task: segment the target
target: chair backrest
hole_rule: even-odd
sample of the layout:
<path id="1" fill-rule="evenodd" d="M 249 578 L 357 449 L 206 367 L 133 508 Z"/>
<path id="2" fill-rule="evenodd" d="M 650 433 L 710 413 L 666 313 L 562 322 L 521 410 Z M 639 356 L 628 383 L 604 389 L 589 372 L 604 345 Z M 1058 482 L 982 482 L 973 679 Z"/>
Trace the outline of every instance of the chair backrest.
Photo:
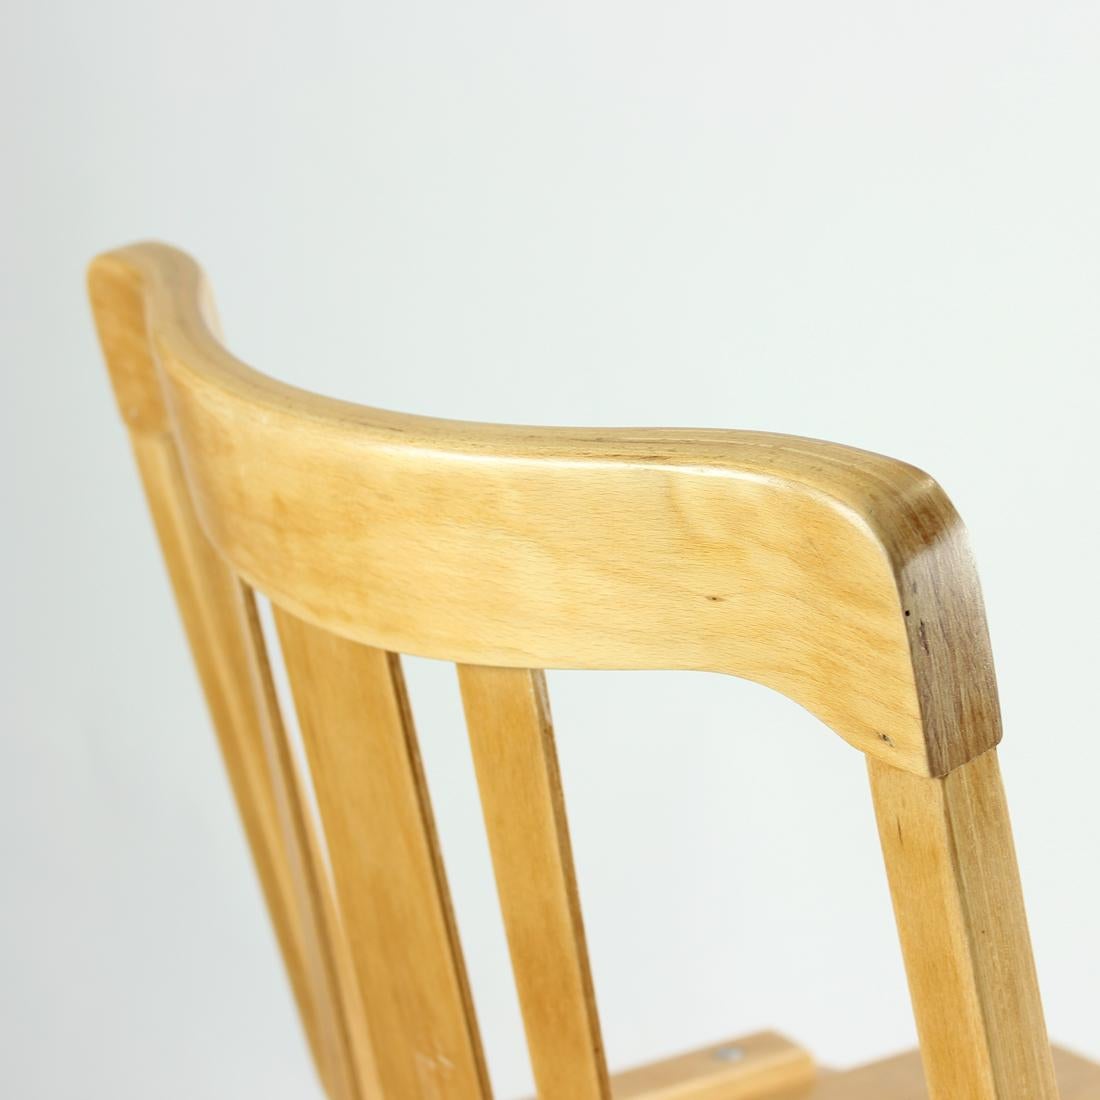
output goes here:
<path id="1" fill-rule="evenodd" d="M 88 276 L 96 323 L 318 1070 L 333 1098 L 489 1097 L 488 1080 L 397 654 L 406 653 L 456 661 L 503 914 L 540 1097 L 600 1100 L 609 1094 L 542 669 L 702 669 L 752 678 L 793 698 L 866 755 L 931 1092 L 955 1100 L 1056 1097 L 998 767 L 999 711 L 982 603 L 962 524 L 937 483 L 911 466 L 849 447 L 748 432 L 515 428 L 404 416 L 314 396 L 255 373 L 224 350 L 202 272 L 186 255 L 161 245 L 138 245 L 97 257 Z M 310 773 L 300 775 L 279 712 L 253 592 L 271 598 Z M 323 828 L 312 822 L 304 783 L 312 782 Z"/>

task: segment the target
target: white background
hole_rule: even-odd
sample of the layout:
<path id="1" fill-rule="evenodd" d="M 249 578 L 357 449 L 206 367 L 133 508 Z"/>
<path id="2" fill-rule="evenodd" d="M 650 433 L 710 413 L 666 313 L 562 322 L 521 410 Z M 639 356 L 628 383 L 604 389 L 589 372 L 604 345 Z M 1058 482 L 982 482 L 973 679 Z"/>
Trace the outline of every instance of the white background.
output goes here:
<path id="1" fill-rule="evenodd" d="M 428 414 L 522 422 L 749 427 L 839 440 L 906 458 L 937 475 L 968 521 L 984 581 L 1006 721 L 1003 761 L 1052 1035 L 1100 1058 L 1100 918 L 1096 593 L 1097 364 L 1100 345 L 1100 8 L 1093 3 L 691 2 L 243 3 L 6 2 L 0 39 L 3 589 L 0 797 L 0 1093 L 15 1098 L 316 1098 L 317 1092 L 90 326 L 81 279 L 95 251 L 152 235 L 187 247 L 210 272 L 233 349 L 270 373 L 322 392 Z M 752 684 L 702 675 L 553 673 L 551 688 L 606 1043 L 614 1067 L 761 1027 L 776 1026 L 839 1066 L 894 1051 L 915 1041 L 860 757 L 793 704 Z M 503 1098 L 530 1086 L 451 668 L 417 660 L 408 670 L 495 1085 Z"/>

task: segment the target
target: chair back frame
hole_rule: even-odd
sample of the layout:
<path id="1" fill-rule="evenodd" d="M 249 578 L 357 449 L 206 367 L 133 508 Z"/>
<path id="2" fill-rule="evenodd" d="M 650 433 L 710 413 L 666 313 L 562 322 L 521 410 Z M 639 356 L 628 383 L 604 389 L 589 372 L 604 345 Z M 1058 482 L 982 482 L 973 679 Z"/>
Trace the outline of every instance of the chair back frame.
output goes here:
<path id="1" fill-rule="evenodd" d="M 490 1088 L 397 654 L 420 654 L 457 663 L 494 865 L 539 1094 L 550 1100 L 605 1100 L 613 1094 L 601 1043 L 542 669 L 703 669 L 751 678 L 799 702 L 866 756 L 928 1081 L 933 1100 L 1047 1100 L 1057 1095 L 998 767 L 999 708 L 981 594 L 962 522 L 934 479 L 905 463 L 834 444 L 751 432 L 531 428 L 462 423 L 384 412 L 309 394 L 252 371 L 224 349 L 204 275 L 186 254 L 150 243 L 103 254 L 90 265 L 89 288 L 97 328 L 318 1070 L 332 1098 L 488 1098 Z M 253 592 L 271 598 L 309 762 L 308 777 L 297 771 L 276 701 Z M 311 820 L 305 784 L 314 785 L 321 822 Z"/>

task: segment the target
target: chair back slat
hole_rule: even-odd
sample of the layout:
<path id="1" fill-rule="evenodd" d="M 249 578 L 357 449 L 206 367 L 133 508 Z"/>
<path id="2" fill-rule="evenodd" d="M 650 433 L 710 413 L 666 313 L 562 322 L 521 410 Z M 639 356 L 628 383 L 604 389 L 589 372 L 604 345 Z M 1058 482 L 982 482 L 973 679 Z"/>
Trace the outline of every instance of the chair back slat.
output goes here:
<path id="1" fill-rule="evenodd" d="M 459 677 L 487 831 L 531 1061 L 540 1100 L 607 1100 L 611 1095 L 589 963 L 544 676 L 541 671 L 459 665 Z"/>
<path id="2" fill-rule="evenodd" d="M 332 871 L 384 1096 L 448 1100 L 484 1100 L 490 1095 L 487 1073 L 398 656 L 337 637 L 276 607 L 275 618 L 330 853 Z"/>
<path id="3" fill-rule="evenodd" d="M 248 637 L 252 681 L 275 806 L 280 819 L 283 845 L 291 871 L 292 887 L 304 925 L 306 956 L 319 1009 L 334 1100 L 380 1100 L 384 1096 L 364 1019 L 349 948 L 334 892 L 327 859 L 327 846 L 311 813 L 306 792 L 309 780 L 300 774 L 280 708 L 254 594 L 245 583 L 236 581 L 237 602 Z"/>

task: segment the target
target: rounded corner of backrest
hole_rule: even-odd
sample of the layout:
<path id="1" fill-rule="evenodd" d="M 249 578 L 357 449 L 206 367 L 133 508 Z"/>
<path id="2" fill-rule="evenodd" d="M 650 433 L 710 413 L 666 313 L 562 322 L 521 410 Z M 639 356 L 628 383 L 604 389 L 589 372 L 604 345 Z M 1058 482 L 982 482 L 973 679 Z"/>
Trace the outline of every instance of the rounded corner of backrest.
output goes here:
<path id="1" fill-rule="evenodd" d="M 981 593 L 964 526 L 946 493 L 934 478 L 906 462 L 834 444 L 792 439 L 782 441 L 780 458 L 772 464 L 783 492 L 776 500 L 776 530 L 782 535 L 783 561 L 794 560 L 794 584 L 773 583 L 772 596 L 784 601 L 787 636 L 762 676 L 747 674 L 802 704 L 842 738 L 870 758 L 919 776 L 943 776 L 997 745 L 1001 735 L 1000 714 Z M 761 635 L 758 625 L 748 621 L 749 642 L 756 645 Z M 747 675 L 732 666 L 721 670 Z"/>
<path id="2" fill-rule="evenodd" d="M 141 262 L 142 245 L 124 247 L 98 254 L 89 263 L 86 270 L 86 287 L 98 337 L 121 415 L 130 431 L 141 433 L 166 431 L 167 421 L 149 336 L 146 299 L 147 273 Z"/>
<path id="3" fill-rule="evenodd" d="M 941 777 L 999 745 L 1003 733 L 996 674 L 979 574 L 965 525 L 941 488 L 935 482 L 933 490 L 948 516 L 943 532 L 931 545 L 915 552 L 904 562 L 899 582 L 916 679 L 933 773 Z"/>
<path id="4" fill-rule="evenodd" d="M 890 560 L 898 593 L 898 613 L 904 629 L 918 703 L 929 776 L 942 777 L 998 745 L 1002 728 L 995 673 L 980 582 L 965 524 L 942 485 L 929 474 L 903 463 L 893 462 L 894 490 L 869 516 Z"/>

